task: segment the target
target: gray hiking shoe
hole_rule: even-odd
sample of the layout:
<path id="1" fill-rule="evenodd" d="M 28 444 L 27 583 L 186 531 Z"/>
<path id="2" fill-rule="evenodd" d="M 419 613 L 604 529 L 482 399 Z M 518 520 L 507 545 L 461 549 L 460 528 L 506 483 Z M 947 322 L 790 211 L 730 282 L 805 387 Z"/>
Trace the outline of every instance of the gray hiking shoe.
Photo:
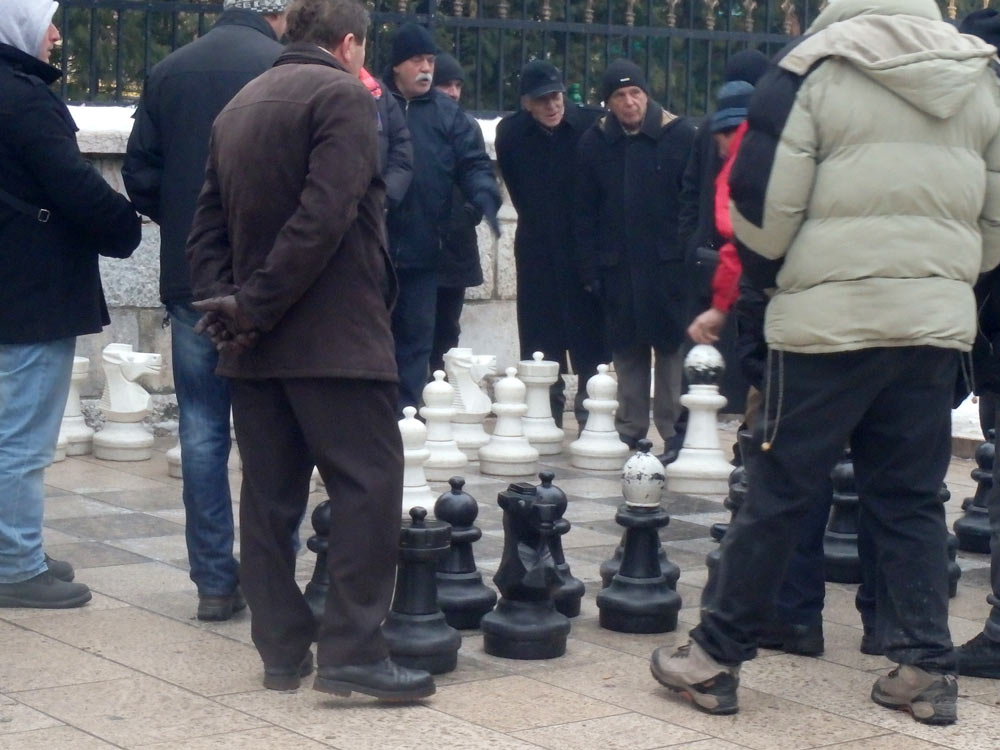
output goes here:
<path id="1" fill-rule="evenodd" d="M 680 693 L 694 704 L 696 708 L 710 714 L 719 715 L 735 714 L 738 710 L 737 689 L 739 681 L 739 667 L 729 667 L 721 664 L 708 655 L 697 642 L 692 641 L 670 654 L 669 647 L 660 647 L 652 653 L 650 670 L 656 680 L 669 689 Z"/>
<path id="2" fill-rule="evenodd" d="M 927 724 L 940 725 L 953 724 L 957 719 L 957 680 L 954 675 L 932 673 L 911 665 L 900 665 L 887 675 L 878 679 L 872 688 L 871 699 L 877 704 L 892 709 L 908 711 L 916 721 Z"/>

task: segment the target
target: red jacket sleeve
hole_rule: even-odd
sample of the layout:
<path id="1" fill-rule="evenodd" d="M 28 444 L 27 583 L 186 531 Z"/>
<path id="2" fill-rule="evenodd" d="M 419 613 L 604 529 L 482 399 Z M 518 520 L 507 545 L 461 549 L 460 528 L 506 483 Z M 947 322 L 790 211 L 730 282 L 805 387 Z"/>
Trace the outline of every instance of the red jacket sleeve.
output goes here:
<path id="1" fill-rule="evenodd" d="M 733 240 L 734 236 L 729 213 L 729 176 L 743 135 L 748 127 L 746 121 L 739 126 L 731 144 L 730 152 L 715 181 L 715 219 L 717 232 L 726 240 L 719 253 L 719 262 L 712 279 L 712 307 L 722 312 L 728 312 L 738 297 L 738 283 L 742 269 Z"/>

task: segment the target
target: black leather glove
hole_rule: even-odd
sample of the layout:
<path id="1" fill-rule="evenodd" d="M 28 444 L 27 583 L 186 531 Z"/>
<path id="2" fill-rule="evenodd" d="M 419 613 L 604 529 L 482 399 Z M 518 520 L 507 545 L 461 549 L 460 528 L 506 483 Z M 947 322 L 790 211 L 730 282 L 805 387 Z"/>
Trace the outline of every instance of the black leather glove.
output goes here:
<path id="1" fill-rule="evenodd" d="M 584 291 L 597 297 L 601 297 L 603 289 L 601 279 L 595 278 L 584 283 L 583 287 Z"/>
<path id="2" fill-rule="evenodd" d="M 501 230 L 498 218 L 499 203 L 494 196 L 486 192 L 482 192 L 478 194 L 473 202 L 482 212 L 484 218 L 487 222 L 495 237 L 499 238 L 501 235 Z"/>

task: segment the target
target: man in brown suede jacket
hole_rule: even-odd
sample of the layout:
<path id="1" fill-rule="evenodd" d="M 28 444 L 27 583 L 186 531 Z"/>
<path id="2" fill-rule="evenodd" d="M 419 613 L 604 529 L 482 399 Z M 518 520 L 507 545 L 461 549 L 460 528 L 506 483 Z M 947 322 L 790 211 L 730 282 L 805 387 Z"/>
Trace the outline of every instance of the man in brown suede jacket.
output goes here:
<path id="1" fill-rule="evenodd" d="M 233 411 L 244 474 L 240 508 L 242 584 L 252 615 L 252 637 L 265 665 L 264 687 L 293 690 L 312 669 L 311 641 L 318 640 L 316 689 L 344 696 L 354 691 L 392 700 L 418 699 L 435 692 L 429 673 L 402 668 L 390 661 L 380 627 L 391 602 L 401 509 L 402 449 L 394 412 L 398 390 L 389 312 L 396 291 L 383 226 L 385 187 L 379 175 L 375 101 L 356 75 L 364 59 L 369 14 L 357 0 L 295 0 L 288 13 L 289 45 L 273 66 L 236 95 L 214 123 L 206 177 L 188 246 L 196 308 L 207 313 L 198 326 L 212 336 L 221 352 L 218 374 L 232 378 Z M 306 507 L 312 465 L 318 466 L 334 505 L 328 562 L 331 584 L 318 635 L 313 616 L 295 580 L 294 533 Z"/>

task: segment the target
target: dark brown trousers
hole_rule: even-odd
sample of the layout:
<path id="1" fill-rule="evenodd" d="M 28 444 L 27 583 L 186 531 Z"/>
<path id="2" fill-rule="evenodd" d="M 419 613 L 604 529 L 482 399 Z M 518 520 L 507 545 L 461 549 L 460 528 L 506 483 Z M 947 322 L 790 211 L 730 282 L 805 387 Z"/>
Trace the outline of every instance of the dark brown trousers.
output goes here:
<path id="1" fill-rule="evenodd" d="M 243 463 L 240 515 L 241 584 L 252 614 L 251 635 L 266 666 L 297 665 L 315 636 L 314 619 L 295 579 L 294 534 L 306 508 L 312 466 L 317 466 L 331 498 L 332 516 L 328 562 L 330 585 L 323 621 L 319 628 L 317 662 L 325 666 L 366 663 L 386 657 L 387 649 L 379 628 L 389 609 L 393 592 L 401 514 L 402 478 L 402 444 L 394 412 L 397 398 L 397 385 L 383 382 L 331 378 L 233 379 L 232 390 L 235 431 Z"/>

